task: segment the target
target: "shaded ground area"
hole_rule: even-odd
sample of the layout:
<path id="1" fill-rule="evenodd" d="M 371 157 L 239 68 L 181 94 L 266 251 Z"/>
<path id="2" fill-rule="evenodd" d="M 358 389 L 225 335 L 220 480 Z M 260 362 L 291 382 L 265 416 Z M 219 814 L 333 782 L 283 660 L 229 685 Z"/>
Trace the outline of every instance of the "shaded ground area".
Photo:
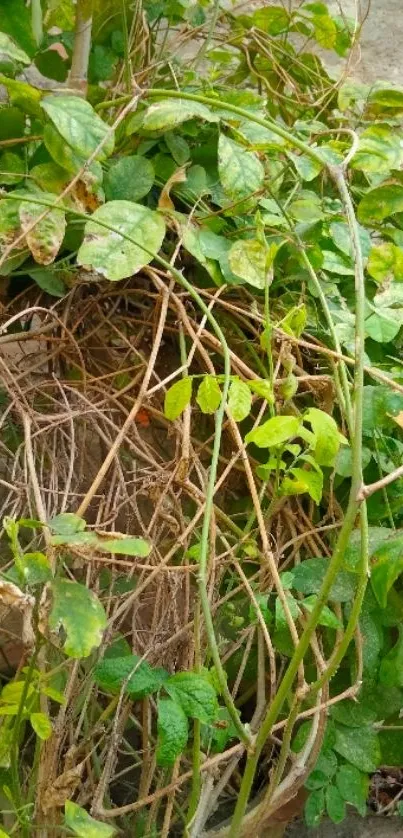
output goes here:
<path id="1" fill-rule="evenodd" d="M 327 822 L 316 829 L 308 829 L 299 822 L 297 822 L 286 830 L 286 838 L 403 838 L 403 824 L 401 820 L 397 818 L 384 819 L 380 817 L 370 817 L 364 819 L 358 816 L 350 816 L 341 824 L 337 825 Z"/>

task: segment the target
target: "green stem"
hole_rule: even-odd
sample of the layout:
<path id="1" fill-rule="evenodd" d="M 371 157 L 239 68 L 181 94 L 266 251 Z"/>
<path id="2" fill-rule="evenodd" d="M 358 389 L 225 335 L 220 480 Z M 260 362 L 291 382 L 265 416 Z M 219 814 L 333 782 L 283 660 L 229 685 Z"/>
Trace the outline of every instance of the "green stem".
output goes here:
<path id="1" fill-rule="evenodd" d="M 214 33 L 217 23 L 218 18 L 220 11 L 220 4 L 221 0 L 215 0 L 212 15 L 208 32 L 206 37 L 201 48 L 198 52 L 193 63 L 193 70 L 195 71 L 203 60 L 210 46 Z"/>
<path id="2" fill-rule="evenodd" d="M 124 67 L 125 83 L 128 94 L 132 89 L 132 85 L 131 68 L 129 46 L 129 37 L 127 15 L 126 4 L 126 0 L 121 0 L 121 10 L 122 24 L 123 38 L 124 60 Z"/>
<path id="3" fill-rule="evenodd" d="M 10 771 L 12 782 L 12 786 L 13 802 L 17 811 L 22 808 L 23 804 L 19 774 L 19 743 L 21 726 L 23 719 L 24 708 L 36 663 L 39 650 L 38 641 L 35 646 L 35 650 L 30 661 L 19 703 L 18 709 L 13 728 L 12 740 L 10 748 Z M 22 837 L 29 836 L 28 827 L 24 817 L 23 823 L 21 825 L 21 833 Z"/>
<path id="4" fill-rule="evenodd" d="M 291 133 L 277 124 L 274 120 L 259 117 L 244 109 L 211 97 L 172 90 L 150 88 L 145 93 L 145 98 L 172 98 L 181 100 L 194 101 L 215 108 L 224 108 L 230 111 L 249 121 L 253 122 L 271 130 L 272 131 L 324 167 L 325 163 L 320 154 Z"/>
<path id="5" fill-rule="evenodd" d="M 43 39 L 43 16 L 41 4 L 41 0 L 31 0 L 31 23 L 33 36 L 38 47 L 39 47 Z"/>
<path id="6" fill-rule="evenodd" d="M 254 751 L 248 757 L 237 803 L 229 832 L 229 838 L 238 838 L 253 782 L 260 755 L 274 724 L 293 685 L 299 666 L 309 647 L 310 641 L 317 625 L 322 608 L 326 603 L 333 583 L 342 564 L 349 542 L 359 508 L 358 494 L 362 483 L 362 428 L 364 361 L 364 335 L 365 295 L 364 274 L 359 233 L 352 203 L 342 170 L 335 167 L 328 167 L 331 175 L 336 184 L 345 207 L 355 253 L 355 292 L 356 298 L 354 404 L 352 447 L 352 477 L 348 504 L 343 524 L 331 559 L 316 602 L 274 699 L 267 712 L 256 738 Z M 357 596 L 353 617 L 356 621 L 354 627 L 350 616 L 349 633 L 354 630 L 358 620 L 359 597 Z M 361 538 L 362 568 L 366 567 L 366 539 Z M 361 578 L 366 577 L 365 570 Z"/>

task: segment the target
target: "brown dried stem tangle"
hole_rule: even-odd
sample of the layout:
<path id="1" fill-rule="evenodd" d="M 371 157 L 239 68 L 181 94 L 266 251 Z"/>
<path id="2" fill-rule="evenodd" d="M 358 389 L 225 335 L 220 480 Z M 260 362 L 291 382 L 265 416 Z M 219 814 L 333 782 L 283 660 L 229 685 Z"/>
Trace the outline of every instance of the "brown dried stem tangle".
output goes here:
<path id="1" fill-rule="evenodd" d="M 39 295 L 18 299 L 3 314 L 1 373 L 8 400 L 0 421 L 2 432 L 1 452 L 0 515 L 50 518 L 58 512 L 79 508 L 93 528 L 128 532 L 146 537 L 154 547 L 147 561 L 109 559 L 82 548 L 73 548 L 74 563 L 68 572 L 86 581 L 101 597 L 109 617 L 105 646 L 117 630 L 126 635 L 135 653 L 172 670 L 193 667 L 195 567 L 186 552 L 197 538 L 203 515 L 213 429 L 209 419 L 198 414 L 173 424 L 166 421 L 161 407 L 166 389 L 182 370 L 178 346 L 179 328 L 185 337 L 188 357 L 186 366 L 192 374 L 221 373 L 220 348 L 204 319 L 196 312 L 186 292 L 176 291 L 165 273 L 151 268 L 115 290 L 101 285 L 97 293 L 80 281 L 65 299 L 46 310 Z M 315 528 L 310 521 L 310 509 L 296 499 L 286 500 L 268 519 L 267 506 L 255 483 L 253 465 L 235 423 L 227 416 L 216 488 L 209 580 L 211 611 L 220 626 L 226 605 L 243 592 L 258 612 L 258 624 L 239 631 L 236 639 L 222 641 L 222 660 L 241 655 L 232 697 L 239 707 L 249 703 L 252 730 L 256 729 L 281 672 L 277 673 L 272 641 L 255 596 L 256 590 L 270 594 L 274 578 L 266 563 L 269 550 L 280 571 L 298 561 L 306 549 L 310 555 L 328 555 L 327 532 L 338 527 L 337 507 L 329 497 L 329 516 Z M 171 782 L 165 781 L 152 756 L 153 701 L 144 700 L 138 712 L 122 697 L 105 708 L 89 734 L 84 721 L 94 688 L 77 664 L 66 662 L 68 706 L 61 707 L 47 748 L 49 781 L 44 803 L 51 809 L 61 805 L 56 790 L 65 776 L 81 777 L 78 803 L 94 802 L 94 814 L 109 819 L 167 800 L 164 831 L 179 817 L 175 802 L 184 802 L 191 771 L 185 756 L 174 767 Z M 247 352 L 248 341 L 240 341 L 239 330 L 254 335 L 258 326 L 244 290 L 210 294 L 210 308 L 232 318 L 238 329 L 229 339 L 233 369 L 246 378 L 257 377 L 256 359 Z M 238 745 L 202 764 L 205 790 L 194 818 L 194 830 L 205 823 L 224 795 L 237 793 L 237 767 L 245 746 Z M 319 407 L 329 397 L 326 366 L 315 381 L 315 367 L 307 369 L 302 347 L 293 348 L 301 394 L 308 389 Z M 294 795 L 306 774 L 298 769 L 293 772 L 294 783 L 280 783 L 270 802 L 270 813 Z M 253 693 L 244 687 L 243 676 L 252 648 L 258 649 L 261 677 Z M 246 535 L 231 511 L 235 500 L 252 497 L 251 525 Z M 308 712 L 317 719 L 309 751 L 315 755 L 329 698 L 319 693 L 317 707 Z M 36 338 L 18 342 L 6 327 L 29 322 Z M 243 543 L 256 541 L 264 548 L 261 556 L 239 562 Z M 275 348 L 277 381 L 281 381 L 286 337 L 279 335 Z M 265 760 L 282 752 L 276 731 L 288 730 L 286 718 L 276 726 Z M 319 677 L 325 665 L 317 638 L 311 645 Z M 115 582 L 123 577 L 137 581 L 134 589 L 118 594 Z M 219 594 L 221 578 L 231 570 L 233 582 L 226 594 Z M 124 722 L 131 717 L 138 732 L 129 742 Z M 258 424 L 265 405 L 258 401 L 252 415 Z M 112 736 L 116 758 L 110 759 L 110 740 Z M 297 643 L 299 630 L 294 623 L 291 633 Z M 131 753 L 131 767 L 126 766 L 124 753 Z M 292 725 L 302 714 L 296 705 Z M 301 666 L 299 682 L 303 691 L 304 673 Z M 105 582 L 100 571 L 110 571 Z M 105 808 L 105 792 L 111 804 Z M 100 776 L 96 765 L 105 766 Z M 85 694 L 84 708 L 78 700 Z"/>

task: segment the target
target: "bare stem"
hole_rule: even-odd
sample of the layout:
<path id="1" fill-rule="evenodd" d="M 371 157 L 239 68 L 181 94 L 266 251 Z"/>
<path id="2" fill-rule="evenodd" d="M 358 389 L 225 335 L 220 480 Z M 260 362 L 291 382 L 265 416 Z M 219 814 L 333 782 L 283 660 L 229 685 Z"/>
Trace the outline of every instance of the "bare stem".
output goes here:
<path id="1" fill-rule="evenodd" d="M 91 47 L 92 23 L 92 0 L 77 0 L 76 11 L 74 45 L 73 51 L 71 68 L 69 76 L 69 87 L 81 94 L 85 96 L 87 91 L 88 66 Z"/>

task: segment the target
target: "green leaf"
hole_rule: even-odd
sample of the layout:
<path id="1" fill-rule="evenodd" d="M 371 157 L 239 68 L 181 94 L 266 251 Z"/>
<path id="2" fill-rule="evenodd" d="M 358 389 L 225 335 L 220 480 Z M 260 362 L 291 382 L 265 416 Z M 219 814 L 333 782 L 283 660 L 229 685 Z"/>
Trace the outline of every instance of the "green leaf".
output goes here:
<path id="1" fill-rule="evenodd" d="M 212 375 L 205 375 L 199 386 L 196 398 L 197 403 L 204 414 L 212 414 L 217 410 L 221 402 L 222 395 L 216 377 Z"/>
<path id="2" fill-rule="evenodd" d="M 346 815 L 346 809 L 345 802 L 338 788 L 331 784 L 326 790 L 326 808 L 328 816 L 333 822 L 337 824 L 342 822 Z"/>
<path id="3" fill-rule="evenodd" d="M 220 133 L 218 145 L 218 168 L 221 183 L 227 195 L 234 201 L 246 198 L 258 190 L 262 188 L 264 180 L 264 169 L 259 159 L 255 153 L 247 151 L 244 147 Z"/>
<path id="4" fill-rule="evenodd" d="M 245 240 L 238 240 L 233 244 L 228 253 L 228 260 L 231 270 L 235 275 L 243 280 L 250 285 L 259 289 L 264 289 L 267 281 L 267 272 L 266 268 L 267 258 L 267 249 L 263 243 L 256 239 L 249 239 Z"/>
<path id="5" fill-rule="evenodd" d="M 321 501 L 323 489 L 323 473 L 319 470 L 307 470 L 303 468 L 296 467 L 289 470 L 281 483 L 281 496 L 288 496 L 308 493 L 318 505 Z"/>
<path id="6" fill-rule="evenodd" d="M 57 165 L 72 174 L 78 173 L 86 163 L 86 160 L 67 144 L 65 140 L 52 124 L 46 124 L 44 132 L 44 143 L 47 150 Z M 102 182 L 103 172 L 101 164 L 96 160 L 83 172 L 83 177 L 95 184 L 99 184 Z"/>
<path id="7" fill-rule="evenodd" d="M 329 229 L 332 240 L 340 251 L 350 258 L 354 258 L 354 250 L 349 227 L 346 222 L 332 222 Z M 367 230 L 359 225 L 358 224 L 358 229 L 363 258 L 367 258 L 371 250 L 371 239 Z"/>
<path id="8" fill-rule="evenodd" d="M 289 440 L 297 436 L 300 426 L 300 420 L 294 416 L 277 416 L 271 418 L 257 428 L 251 431 L 246 435 L 245 440 L 248 444 L 252 442 L 260 448 L 268 448 L 280 445 Z"/>
<path id="9" fill-rule="evenodd" d="M 62 83 L 66 81 L 68 75 L 69 65 L 67 58 L 63 58 L 56 50 L 51 48 L 38 52 L 36 55 L 34 61 L 35 66 L 43 76 Z"/>
<path id="10" fill-rule="evenodd" d="M 403 211 L 403 185 L 395 184 L 387 184 L 389 185 L 380 186 L 368 191 L 364 196 L 358 206 L 358 218 L 362 223 L 367 224 L 381 222 L 386 218 L 395 214 Z"/>
<path id="11" fill-rule="evenodd" d="M 252 404 L 252 399 L 250 390 L 247 384 L 238 379 L 234 379 L 230 385 L 228 401 L 228 408 L 233 418 L 237 422 L 241 422 L 249 415 Z"/>
<path id="12" fill-rule="evenodd" d="M 339 450 L 336 459 L 335 466 L 335 470 L 337 474 L 343 477 L 351 477 L 353 469 L 351 448 L 343 445 Z M 362 469 L 364 470 L 372 460 L 372 451 L 364 446 L 362 452 Z"/>
<path id="13" fill-rule="evenodd" d="M 178 166 L 182 166 L 190 159 L 190 149 L 188 144 L 184 137 L 171 131 L 165 133 L 164 138 L 166 144 L 171 154 Z"/>
<path id="14" fill-rule="evenodd" d="M 296 154 L 287 150 L 287 156 L 292 162 L 297 172 L 301 179 L 308 182 L 316 178 L 323 168 L 323 164 L 304 154 Z"/>
<path id="15" fill-rule="evenodd" d="M 284 331 L 292 336 L 299 338 L 305 329 L 307 321 L 307 313 L 305 305 L 299 305 L 297 306 L 293 306 L 287 313 L 283 319 L 279 322 L 278 326 Z"/>
<path id="16" fill-rule="evenodd" d="M 306 800 L 304 810 L 304 816 L 306 824 L 309 828 L 314 828 L 320 824 L 325 808 L 325 796 L 323 788 L 311 792 Z"/>
<path id="17" fill-rule="evenodd" d="M 44 686 L 42 683 L 40 686 L 40 692 L 45 695 L 52 700 L 62 705 L 65 703 L 65 698 L 63 694 L 58 690 L 50 686 Z"/>
<path id="18" fill-rule="evenodd" d="M 339 629 L 343 627 L 340 621 L 329 607 L 325 605 L 322 609 L 319 616 L 318 621 L 319 624 L 334 629 Z M 317 596 L 313 595 L 307 597 L 299 604 L 310 613 L 311 613 L 317 602 Z"/>
<path id="19" fill-rule="evenodd" d="M 158 765 L 167 766 L 172 765 L 185 748 L 188 740 L 188 721 L 184 711 L 180 705 L 171 699 L 158 699 L 158 715 L 157 720 L 158 738 L 156 756 Z"/>
<path id="20" fill-rule="evenodd" d="M 114 135 L 110 128 L 96 113 L 88 101 L 78 96 L 68 95 L 51 95 L 42 99 L 41 105 L 59 134 L 76 155 L 85 161 L 95 152 L 99 145 L 103 143 L 97 154 L 97 159 L 104 160 L 112 153 L 114 145 Z"/>
<path id="21" fill-rule="evenodd" d="M 40 552 L 29 552 L 24 553 L 23 560 L 24 565 L 23 570 L 25 580 L 28 586 L 34 586 L 38 584 L 42 584 L 52 579 L 52 572 L 49 560 L 46 555 Z"/>
<path id="22" fill-rule="evenodd" d="M 330 562 L 323 558 L 311 558 L 305 560 L 296 566 L 293 570 L 293 587 L 298 591 L 305 594 L 318 594 Z M 354 596 L 356 584 L 356 579 L 355 575 L 341 570 L 337 575 L 336 579 L 332 586 L 328 599 L 338 602 L 346 602 L 351 600 Z"/>
<path id="23" fill-rule="evenodd" d="M 369 101 L 372 104 L 377 104 L 383 107 L 389 107 L 401 110 L 403 109 L 403 92 L 402 88 L 396 88 L 375 89 L 370 92 Z"/>
<path id="24" fill-rule="evenodd" d="M 350 763 L 362 771 L 369 772 L 375 772 L 380 763 L 381 755 L 378 735 L 371 728 L 365 727 L 354 729 L 354 735 L 352 735 L 351 729 L 343 726 L 336 726 L 336 738 L 334 749 Z"/>
<path id="25" fill-rule="evenodd" d="M 329 751 L 328 753 L 322 752 L 319 756 L 314 769 L 310 774 L 305 784 L 305 788 L 311 791 L 327 786 L 329 782 L 336 772 L 338 764 L 337 762 L 337 758 L 333 751 Z"/>
<path id="26" fill-rule="evenodd" d="M 40 712 L 30 714 L 30 722 L 32 727 L 38 738 L 45 742 L 52 734 L 52 725 L 50 720 L 48 716 L 44 713 Z"/>
<path id="27" fill-rule="evenodd" d="M 148 131 L 167 131 L 178 125 L 190 119 L 197 118 L 210 122 L 218 122 L 218 117 L 211 112 L 207 107 L 200 103 L 177 99 L 168 99 L 168 100 L 155 103 L 149 106 L 143 118 L 142 128 Z"/>
<path id="28" fill-rule="evenodd" d="M 107 624 L 106 615 L 103 607 L 93 592 L 81 584 L 65 579 L 59 579 L 52 584 L 53 595 L 53 606 L 49 618 L 49 625 L 55 631 L 61 624 L 67 634 L 63 649 L 69 657 L 80 658 L 88 657 L 92 650 L 101 643 L 103 631 Z"/>
<path id="29" fill-rule="evenodd" d="M 196 226 L 191 224 L 187 221 L 185 224 L 181 225 L 181 232 L 182 244 L 185 249 L 194 256 L 195 259 L 202 265 L 212 278 L 216 284 L 221 284 L 222 280 L 221 274 L 216 262 L 206 256 L 202 243 L 202 232 Z"/>
<path id="30" fill-rule="evenodd" d="M 325 49 L 333 49 L 335 45 L 337 34 L 336 26 L 332 18 L 327 14 L 313 15 L 314 32 L 314 36 L 318 44 Z"/>
<path id="31" fill-rule="evenodd" d="M 341 443 L 344 439 L 339 432 L 335 420 L 328 414 L 323 411 L 316 408 L 310 408 L 304 413 L 303 421 L 310 423 L 315 439 L 313 451 L 313 455 L 316 461 L 319 465 L 330 466 L 334 465 L 335 459 Z"/>
<path id="32" fill-rule="evenodd" d="M 403 628 L 398 625 L 398 630 L 399 634 L 397 642 L 382 660 L 380 665 L 379 674 L 379 680 L 381 684 L 391 687 L 403 687 Z"/>
<path id="33" fill-rule="evenodd" d="M 324 216 L 321 197 L 312 191 L 302 189 L 297 198 L 293 200 L 289 207 L 289 214 L 298 221 L 305 222 L 313 222 L 321 220 Z"/>
<path id="34" fill-rule="evenodd" d="M 74 513 L 62 513 L 50 519 L 49 524 L 50 529 L 57 535 L 71 535 L 85 530 L 86 526 L 85 520 Z"/>
<path id="35" fill-rule="evenodd" d="M 105 552 L 116 554 L 126 555 L 136 557 L 147 557 L 150 553 L 152 548 L 150 544 L 141 538 L 127 536 L 122 538 L 116 538 L 110 539 L 98 538 L 99 549 Z"/>
<path id="36" fill-rule="evenodd" d="M 288 12 L 285 8 L 277 6 L 272 7 L 264 7 L 256 9 L 251 19 L 253 25 L 261 29 L 268 34 L 274 36 L 278 35 L 287 30 L 290 24 L 290 16 Z"/>
<path id="37" fill-rule="evenodd" d="M 164 684 L 164 688 L 175 702 L 181 706 L 184 712 L 188 717 L 198 719 L 203 722 L 207 723 L 212 722 L 216 719 L 218 708 L 217 697 L 214 689 L 210 682 L 202 676 L 192 672 L 179 672 L 169 678 Z"/>
<path id="38" fill-rule="evenodd" d="M 403 728 L 400 730 L 380 730 L 379 735 L 381 750 L 381 764 L 384 766 L 395 766 L 401 768 L 403 761 Z"/>
<path id="39" fill-rule="evenodd" d="M 348 803 L 355 806 L 359 810 L 361 815 L 365 814 L 366 806 L 366 800 L 368 792 L 368 778 L 353 765 L 342 765 L 337 772 L 335 780 L 338 789 L 343 799 Z"/>
<path id="40" fill-rule="evenodd" d="M 248 380 L 247 385 L 251 391 L 267 401 L 272 404 L 274 400 L 273 395 L 273 390 L 270 381 L 262 379 L 256 379 L 254 380 Z"/>
<path id="41" fill-rule="evenodd" d="M 112 838 L 116 833 L 116 829 L 108 824 L 97 821 L 93 818 L 82 808 L 73 802 L 66 800 L 65 807 L 65 827 L 69 829 L 79 838 Z"/>
<path id="42" fill-rule="evenodd" d="M 61 278 L 56 270 L 40 269 L 34 269 L 27 272 L 28 274 L 42 290 L 51 295 L 58 298 L 62 298 L 66 293 L 66 288 Z"/>
<path id="43" fill-rule="evenodd" d="M 4 686 L 1 691 L 1 703 L 19 704 L 22 698 L 22 696 L 25 690 L 25 681 L 20 680 L 18 681 L 11 681 Z M 33 688 L 30 684 L 25 698 L 30 698 L 33 693 Z"/>
<path id="44" fill-rule="evenodd" d="M 322 250 L 323 258 L 322 268 L 329 273 L 338 275 L 339 276 L 354 276 L 354 267 L 351 259 L 345 256 L 340 253 L 326 250 Z"/>
<path id="45" fill-rule="evenodd" d="M 20 182 L 25 177 L 26 167 L 23 158 L 13 152 L 5 151 L 0 156 L 0 184 L 7 185 L 13 185 Z"/>
<path id="46" fill-rule="evenodd" d="M 141 205 L 127 201 L 112 201 L 98 208 L 86 224 L 84 241 L 78 252 L 77 258 L 78 264 L 95 269 L 102 276 L 112 281 L 117 281 L 132 276 L 151 261 L 162 245 L 165 234 L 165 225 L 162 215 L 155 211 Z M 108 226 L 115 228 L 120 232 L 115 232 L 99 225 L 97 221 Z"/>
<path id="47" fill-rule="evenodd" d="M 19 211 L 22 230 L 26 233 L 26 242 L 35 261 L 40 264 L 47 265 L 53 262 L 59 251 L 66 231 L 66 220 L 64 210 L 59 208 L 48 209 L 41 204 L 35 202 L 33 197 L 32 202 L 21 202 Z M 51 193 L 40 193 L 40 199 L 55 202 L 55 196 Z M 36 220 L 46 211 L 46 215 L 41 221 Z M 28 230 L 35 221 L 36 223 L 32 230 Z"/>
<path id="48" fill-rule="evenodd" d="M 394 583 L 403 572 L 403 537 L 399 536 L 385 542 L 378 547 L 371 557 L 371 583 L 372 589 L 381 608 L 387 608 L 387 596 L 389 591 Z"/>
<path id="49" fill-rule="evenodd" d="M 108 201 L 117 200 L 138 201 L 148 194 L 153 186 L 155 174 L 153 166 L 150 160 L 141 155 L 135 155 L 121 158 L 112 164 L 105 176 L 104 183 L 105 195 Z"/>
<path id="50" fill-rule="evenodd" d="M 31 63 L 29 56 L 6 34 L 4 32 L 0 32 L 0 56 L 5 56 L 16 62 L 27 65 Z"/>
<path id="51" fill-rule="evenodd" d="M 376 720 L 377 714 L 373 707 L 373 702 L 360 693 L 358 701 L 347 699 L 336 704 L 331 709 L 331 715 L 334 720 L 345 726 L 352 728 L 360 728 L 364 726 L 372 724 Z"/>
<path id="52" fill-rule="evenodd" d="M 192 378 L 188 376 L 185 376 L 170 387 L 165 394 L 164 407 L 164 414 L 166 418 L 172 421 L 176 420 L 182 413 L 191 401 L 192 393 Z"/>
<path id="53" fill-rule="evenodd" d="M 134 699 L 139 699 L 158 691 L 168 677 L 168 673 L 164 669 L 151 667 L 146 661 L 142 661 L 140 657 L 131 654 L 117 657 L 104 657 L 96 666 L 94 672 L 95 682 L 107 692 L 115 693 L 120 691 L 123 683 L 127 680 L 125 692 Z"/>
<path id="54" fill-rule="evenodd" d="M 370 338 L 379 343 L 388 343 L 394 340 L 394 339 L 399 333 L 402 323 L 386 316 L 385 314 L 377 314 L 375 313 L 365 320 L 365 335 Z"/>
<path id="55" fill-rule="evenodd" d="M 1 25 L 2 31 L 7 33 L 29 56 L 33 56 L 37 48 L 32 31 L 32 24 L 31 11 L 27 6 L 24 0 L 1 0 Z"/>
<path id="56" fill-rule="evenodd" d="M 20 109 L 19 114 L 20 118 L 23 118 L 22 113 L 41 118 L 42 114 L 40 106 L 40 102 L 42 97 L 42 91 L 23 81 L 9 78 L 0 74 L 0 82 L 7 90 L 9 100 L 11 104 L 16 106 L 16 108 L 6 108 L 4 112 L 9 114 L 11 126 L 13 128 L 13 120 L 12 115 L 16 113 L 18 107 Z M 23 132 L 17 131 L 16 136 Z M 1 135 L 0 139 L 7 139 Z"/>
<path id="57" fill-rule="evenodd" d="M 275 615 L 276 629 L 281 629 L 286 627 L 288 623 L 282 602 L 277 596 L 275 604 Z M 301 612 L 300 609 L 299 604 L 290 592 L 286 590 L 285 595 L 291 616 L 294 620 L 298 619 Z"/>

